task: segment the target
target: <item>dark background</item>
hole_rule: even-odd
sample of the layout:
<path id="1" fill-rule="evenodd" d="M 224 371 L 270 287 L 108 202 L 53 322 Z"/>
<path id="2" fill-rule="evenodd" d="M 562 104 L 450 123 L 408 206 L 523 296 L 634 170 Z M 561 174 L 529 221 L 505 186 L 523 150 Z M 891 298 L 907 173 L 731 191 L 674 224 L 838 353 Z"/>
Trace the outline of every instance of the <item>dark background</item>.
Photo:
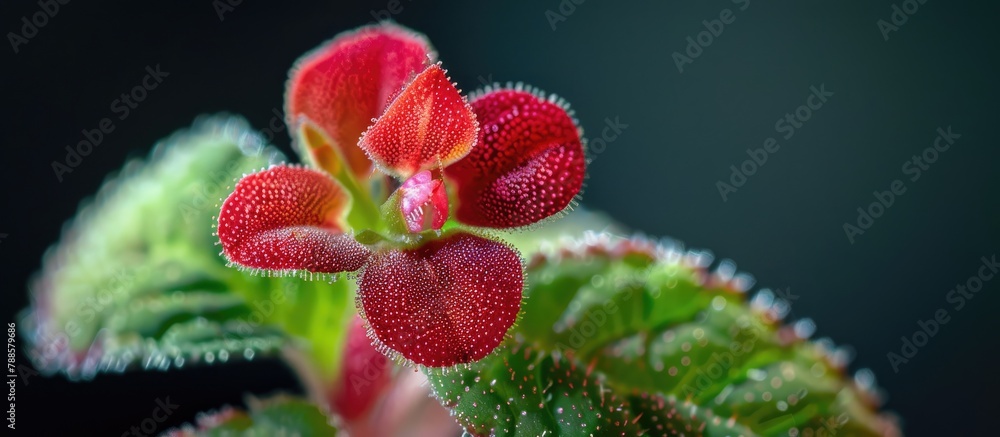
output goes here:
<path id="1" fill-rule="evenodd" d="M 545 11 L 558 12 L 559 1 L 435 3 L 403 0 L 393 19 L 427 34 L 453 77 L 467 92 L 484 80 L 521 80 L 569 99 L 589 137 L 599 136 L 607 117 L 629 126 L 594 159 L 583 203 L 651 236 L 670 236 L 734 261 L 763 285 L 792 292 L 792 318 L 811 317 L 818 325 L 817 334 L 854 347 L 858 355 L 851 368 L 872 367 L 889 396 L 887 408 L 901 414 L 907 435 L 983 435 L 996 418 L 996 305 L 1000 278 L 988 283 L 961 312 L 945 301 L 946 292 L 975 274 L 981 258 L 1000 251 L 997 157 L 997 55 L 998 3 L 928 1 L 885 41 L 875 22 L 890 19 L 892 1 L 845 2 L 751 1 L 745 12 L 729 0 L 643 3 L 587 0 L 552 28 Z M 287 5 L 245 1 L 219 19 L 211 1 L 142 3 L 102 5 L 77 0 L 62 7 L 27 45 L 1 47 L 4 113 L 0 240 L 5 322 L 28 303 L 25 283 L 80 201 L 97 190 L 106 174 L 201 114 L 228 111 L 246 116 L 254 127 L 264 128 L 282 102 L 286 72 L 299 55 L 340 32 L 374 20 L 372 12 L 388 8 L 389 1 Z M 37 435 L 59 435 L 82 429 L 84 434 L 119 435 L 148 416 L 160 396 L 182 405 L 169 424 L 191 421 L 198 411 L 241 401 L 243 394 L 297 387 L 292 375 L 278 363 L 261 361 L 252 364 L 106 376 L 82 384 L 36 376 L 18 387 L 18 429 Z M 109 103 L 140 82 L 146 66 L 158 65 L 170 75 L 60 184 L 49 164 L 110 113 Z M 842 228 L 895 179 L 903 179 L 908 190 L 852 245 Z M 953 316 L 916 356 L 894 372 L 886 356 L 941 307 Z M 716 185 L 770 136 L 782 147 L 724 203 Z M 736 20 L 679 74 L 672 57 L 725 8 L 734 9 Z M 913 183 L 900 170 L 904 162 L 933 144 L 937 128 L 949 126 L 962 137 Z M 775 131 L 775 121 L 806 102 L 810 86 L 823 84 L 833 95 L 788 141 Z M 20 32 L 22 18 L 41 10 L 35 2 L 4 2 L 0 25 L 3 32 Z M 276 143 L 288 152 L 288 134 L 278 134 Z"/>

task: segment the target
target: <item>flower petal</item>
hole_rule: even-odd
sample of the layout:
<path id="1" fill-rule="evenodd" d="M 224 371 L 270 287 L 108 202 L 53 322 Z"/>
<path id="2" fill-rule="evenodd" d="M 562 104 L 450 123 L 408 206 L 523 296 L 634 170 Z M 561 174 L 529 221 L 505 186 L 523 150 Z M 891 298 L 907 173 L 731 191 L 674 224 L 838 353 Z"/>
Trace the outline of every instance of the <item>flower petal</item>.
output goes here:
<path id="1" fill-rule="evenodd" d="M 303 270 L 320 273 L 332 273 L 358 270 L 371 254 L 369 250 L 344 233 L 343 216 L 349 205 L 349 198 L 338 184 L 322 172 L 298 167 L 274 166 L 267 170 L 246 176 L 237 183 L 233 193 L 226 199 L 219 214 L 218 234 L 224 253 L 232 263 L 248 268 L 281 271 Z"/>
<path id="2" fill-rule="evenodd" d="M 363 135 L 359 144 L 369 155 L 374 162 L 386 172 L 403 179 L 407 178 L 420 171 L 446 166 L 466 155 L 475 143 L 478 124 L 472 110 L 440 65 L 431 65 L 414 79 L 389 106 L 386 111 Z"/>
<path id="3" fill-rule="evenodd" d="M 302 163 L 315 168 L 319 168 L 324 170 L 336 179 L 345 168 L 343 159 L 333 142 L 322 128 L 305 116 L 300 116 L 295 124 L 298 128 L 298 138 L 294 143 L 298 151 L 299 155 L 308 156 L 309 160 Z"/>
<path id="4" fill-rule="evenodd" d="M 328 400 L 332 408 L 344 419 L 349 422 L 360 420 L 365 413 L 369 412 L 381 397 L 391 381 L 392 365 L 386 356 L 376 350 L 367 336 L 363 320 L 355 314 L 347 334 L 348 338 L 343 353 L 343 362 L 339 378 L 328 394 Z"/>
<path id="5" fill-rule="evenodd" d="M 465 233 L 457 233 L 426 243 L 417 249 L 401 251 L 395 250 L 374 254 L 359 280 L 359 301 L 374 335 L 384 346 L 419 364 L 437 367 L 473 362 L 487 355 L 499 345 L 514 322 L 520 307 L 523 285 L 523 268 L 519 254 L 503 243 Z"/>
<path id="6" fill-rule="evenodd" d="M 445 174 L 451 179 L 457 195 L 456 220 L 469 225 L 496 228 L 513 228 L 531 224 L 564 210 L 580 191 L 585 174 L 586 161 L 579 130 L 563 104 L 540 96 L 537 92 L 508 89 L 498 89 L 474 98 L 471 104 L 481 125 L 477 144 L 464 159 L 445 169 Z"/>
<path id="7" fill-rule="evenodd" d="M 373 119 L 381 115 L 392 98 L 414 74 L 423 70 L 434 55 L 431 46 L 424 36 L 403 27 L 388 22 L 343 33 L 299 60 L 291 70 L 286 97 L 286 116 L 293 131 L 300 116 L 304 115 L 321 127 L 334 143 L 357 177 L 367 177 L 371 169 L 371 163 L 356 143 Z M 303 153 L 312 150 L 304 147 Z"/>

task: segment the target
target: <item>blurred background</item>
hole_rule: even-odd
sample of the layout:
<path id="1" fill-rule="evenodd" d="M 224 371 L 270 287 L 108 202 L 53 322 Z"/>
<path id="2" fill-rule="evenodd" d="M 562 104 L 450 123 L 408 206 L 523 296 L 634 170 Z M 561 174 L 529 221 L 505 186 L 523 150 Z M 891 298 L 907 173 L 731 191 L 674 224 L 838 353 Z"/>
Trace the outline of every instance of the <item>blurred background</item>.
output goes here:
<path id="1" fill-rule="evenodd" d="M 995 376 L 998 276 L 959 307 L 950 291 L 977 275 L 982 262 L 1000 252 L 997 50 L 1000 6 L 991 2 L 897 1 L 843 2 L 772 2 L 737 0 L 638 2 L 564 0 L 438 3 L 419 0 L 391 0 L 296 4 L 205 0 L 198 2 L 66 3 L 28 38 L 23 23 L 43 8 L 36 2 L 3 2 L 0 24 L 9 45 L 1 48 L 4 113 L 0 238 L 5 323 L 28 304 L 26 282 L 79 204 L 130 157 L 144 156 L 156 141 L 190 124 L 197 115 L 225 111 L 243 115 L 259 130 L 280 116 L 287 70 L 301 54 L 344 30 L 388 17 L 428 35 L 454 80 L 467 92 L 494 81 L 521 81 L 560 95 L 572 104 L 594 151 L 583 205 L 607 212 L 631 229 L 653 236 L 668 236 L 734 261 L 760 285 L 781 290 L 791 302 L 791 319 L 813 318 L 820 336 L 854 348 L 853 369 L 871 367 L 889 396 L 886 408 L 900 414 L 906 435 L 989 435 L 1000 379 Z M 149 415 L 157 398 L 168 397 L 181 408 L 165 422 L 169 427 L 193 420 L 197 412 L 243 401 L 244 394 L 299 389 L 292 374 L 278 362 L 267 360 L 221 367 L 188 368 L 175 372 L 104 375 L 89 383 L 36 376 L 17 388 L 18 429 L 36 435 L 63 435 L 77 429 L 93 435 L 120 435 Z M 150 67 L 168 73 L 79 166 L 58 178 L 51 166 L 104 117 L 115 117 L 114 101 L 140 83 Z M 941 308 L 951 317 L 907 362 L 893 364 L 887 354 L 903 354 L 903 337 L 910 338 Z M 898 179 L 907 190 L 885 208 L 869 208 Z M 935 139 L 949 128 L 957 136 L 946 151 L 934 151 Z M 273 141 L 290 155 L 288 134 L 281 130 Z M 870 222 L 859 216 L 859 207 L 880 216 Z M 776 140 L 769 153 L 760 152 L 768 138 Z"/>

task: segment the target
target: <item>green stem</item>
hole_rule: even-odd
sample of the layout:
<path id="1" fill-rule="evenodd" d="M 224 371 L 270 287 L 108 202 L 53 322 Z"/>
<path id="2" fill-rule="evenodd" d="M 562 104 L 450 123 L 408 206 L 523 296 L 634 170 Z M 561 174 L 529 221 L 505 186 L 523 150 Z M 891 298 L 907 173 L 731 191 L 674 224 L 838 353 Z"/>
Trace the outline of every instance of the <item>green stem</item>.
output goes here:
<path id="1" fill-rule="evenodd" d="M 382 232 L 385 226 L 378 207 L 374 202 L 369 189 L 360 185 L 351 174 L 349 170 L 345 169 L 335 177 L 350 194 L 352 198 L 352 205 L 347 220 L 352 229 L 359 230 L 370 229 L 377 232 Z"/>

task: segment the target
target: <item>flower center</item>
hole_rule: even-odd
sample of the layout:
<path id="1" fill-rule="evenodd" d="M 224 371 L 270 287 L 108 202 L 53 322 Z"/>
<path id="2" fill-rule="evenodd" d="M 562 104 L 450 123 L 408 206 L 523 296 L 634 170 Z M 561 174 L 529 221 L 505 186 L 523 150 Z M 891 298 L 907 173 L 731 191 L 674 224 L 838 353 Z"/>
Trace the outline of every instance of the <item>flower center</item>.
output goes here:
<path id="1" fill-rule="evenodd" d="M 432 229 L 437 230 L 443 226 L 448 216 L 448 201 L 447 194 L 442 181 L 433 179 L 430 171 L 424 170 L 407 179 L 400 187 L 400 208 L 408 230 L 412 233 L 416 233 Z"/>

